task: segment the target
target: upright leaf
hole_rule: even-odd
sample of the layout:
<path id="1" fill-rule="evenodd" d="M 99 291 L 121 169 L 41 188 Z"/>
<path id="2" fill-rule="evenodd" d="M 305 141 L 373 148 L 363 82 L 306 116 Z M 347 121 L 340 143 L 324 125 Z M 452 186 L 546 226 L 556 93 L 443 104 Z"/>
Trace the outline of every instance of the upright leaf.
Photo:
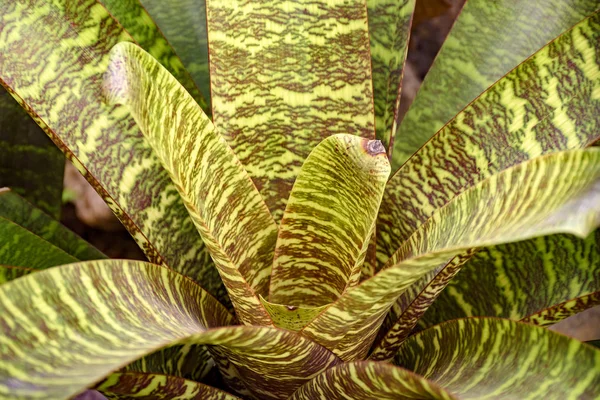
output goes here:
<path id="1" fill-rule="evenodd" d="M 4 33 L 0 40 L 0 79 L 51 137 L 102 196 L 142 248 L 150 261 L 168 266 L 198 281 L 209 291 L 225 302 L 227 297 L 217 273 L 174 186 L 126 109 L 122 107 L 108 106 L 103 103 L 102 78 L 108 64 L 108 52 L 117 42 L 133 40 L 102 5 L 93 0 L 30 0 L 26 2 L 11 0 L 0 0 L 0 32 Z"/>
<path id="2" fill-rule="evenodd" d="M 540 0 L 532 1 L 510 0 L 468 0 L 427 75 L 411 107 L 405 117 L 398 131 L 393 154 L 393 168 L 397 169 L 430 138 L 460 111 L 496 81 L 540 48 L 593 12 L 600 8 L 597 0 Z M 542 84 L 541 76 L 535 80 Z M 561 85 L 566 81 L 560 78 Z M 517 88 L 515 95 L 520 96 Z"/>
<path id="3" fill-rule="evenodd" d="M 270 301 L 284 305 L 299 307 L 319 307 L 333 302 L 346 290 L 358 283 L 362 266 L 373 231 L 378 210 L 390 169 L 385 150 L 381 142 L 348 135 L 335 135 L 326 139 L 315 148 L 304 163 L 290 195 L 280 226 L 275 253 L 270 290 Z"/>
<path id="4" fill-rule="evenodd" d="M 421 332 L 408 339 L 400 349 L 395 360 L 397 364 L 423 376 L 462 399 L 474 398 L 481 399 L 516 398 L 521 399 L 591 399 L 600 397 L 600 351 L 575 340 L 540 327 L 506 320 L 490 318 L 470 319 L 452 321 Z"/>
<path id="5" fill-rule="evenodd" d="M 596 227 L 600 221 L 600 150 L 593 149 L 558 153 L 536 158 L 492 176 L 458 196 L 446 206 L 441 208 L 407 240 L 390 259 L 384 269 L 355 288 L 349 290 L 304 329 L 302 333 L 332 350 L 343 359 L 350 360 L 365 356 L 386 313 L 404 290 L 423 276 L 467 249 L 527 239 L 559 232 L 567 232 L 584 237 Z"/>
<path id="6" fill-rule="evenodd" d="M 581 22 L 542 49 L 499 81 L 459 114 L 418 151 L 389 181 L 382 203 L 377 226 L 378 238 L 378 259 L 381 267 L 392 253 L 436 210 L 470 187 L 496 173 L 528 159 L 560 150 L 582 148 L 595 142 L 600 136 L 600 99 L 596 94 L 600 89 L 600 59 L 596 56 L 600 50 L 600 14 L 595 14 Z"/>
<path id="7" fill-rule="evenodd" d="M 289 193 L 304 160 L 312 149 L 324 138 L 336 133 L 354 134 L 374 139 L 374 122 L 367 13 L 364 0 L 320 0 L 304 3 L 288 0 L 271 0 L 259 2 L 207 0 L 207 13 L 213 116 L 214 123 L 223 134 L 248 171 L 277 221 L 281 219 Z"/>
<path id="8" fill-rule="evenodd" d="M 8 187 L 17 192 L 42 209 L 54 218 L 59 218 L 62 204 L 63 179 L 65 164 L 65 158 L 43 131 L 11 96 L 6 90 L 0 86 L 0 187 Z"/>
<path id="9" fill-rule="evenodd" d="M 208 44 L 206 24 L 206 7 L 205 0 L 171 0 L 167 2 L 160 0 L 139 0 L 169 41 L 181 59 L 186 69 L 191 75 L 210 108 L 210 80 L 208 60 Z"/>
<path id="10" fill-rule="evenodd" d="M 160 348 L 180 344 L 207 344 L 213 350 L 222 352 L 247 384 L 247 392 L 259 398 L 285 398 L 312 377 L 339 363 L 339 359 L 322 347 L 294 333 L 269 327 L 223 326 L 233 321 L 224 307 L 192 281 L 165 268 L 143 262 L 106 260 L 68 265 L 36 273 L 0 286 L 0 396 L 55 398 L 68 398 L 99 381 L 124 364 Z"/>
<path id="11" fill-rule="evenodd" d="M 381 140 L 390 156 L 397 127 L 398 110 L 400 101 L 401 84 L 408 47 L 408 42 L 413 14 L 415 7 L 416 0 L 367 0 L 369 29 L 371 49 L 371 54 L 374 96 L 376 133 L 377 139 Z"/>
<path id="12" fill-rule="evenodd" d="M 220 273 L 241 321 L 250 325 L 269 325 L 271 321 L 258 298 L 258 294 L 267 295 L 271 266 L 277 233 L 277 227 L 267 207 L 243 167 L 222 136 L 217 132 L 209 119 L 175 78 L 145 51 L 132 43 L 121 43 L 113 49 L 105 83 L 106 91 L 109 101 L 125 105 L 130 111 L 175 184 Z"/>

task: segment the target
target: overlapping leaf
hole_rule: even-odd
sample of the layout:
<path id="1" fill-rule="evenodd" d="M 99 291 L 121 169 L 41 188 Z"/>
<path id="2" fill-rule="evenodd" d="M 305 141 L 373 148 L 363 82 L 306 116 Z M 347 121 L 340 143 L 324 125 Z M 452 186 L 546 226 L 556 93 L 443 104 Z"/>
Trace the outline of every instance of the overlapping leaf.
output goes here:
<path id="1" fill-rule="evenodd" d="M 397 169 L 433 135 L 482 92 L 532 54 L 585 17 L 600 8 L 597 0 L 539 0 L 535 1 L 501 0 L 491 2 L 486 0 L 469 0 L 465 5 L 454 26 L 427 75 L 411 107 L 398 130 L 393 153 L 393 168 Z M 535 90 L 530 93 L 534 98 L 540 98 Z M 560 78 L 561 86 L 565 84 L 565 79 Z M 513 92 L 519 97 L 519 88 Z M 541 83 L 541 76 L 535 80 Z"/>
<path id="2" fill-rule="evenodd" d="M 436 383 L 459 398 L 495 399 L 502 398 L 535 399 L 591 399 L 600 397 L 600 351 L 573 339 L 536 326 L 495 318 L 472 318 L 448 322 L 426 330 L 409 338 L 401 348 L 395 360 L 401 366 L 409 369 Z"/>
<path id="3" fill-rule="evenodd" d="M 268 293 L 270 272 L 277 235 L 277 226 L 252 181 L 224 139 L 215 129 L 211 122 L 176 79 L 147 53 L 132 43 L 121 43 L 113 49 L 105 86 L 110 101 L 126 105 L 175 183 L 198 230 L 202 236 L 220 273 L 241 322 L 251 325 L 267 325 L 272 323 L 257 296 Z"/>
<path id="4" fill-rule="evenodd" d="M 43 131 L 11 96 L 7 91 L 0 86 L 0 187 L 10 187 L 56 219 L 60 216 L 65 158 Z"/>
<path id="5" fill-rule="evenodd" d="M 600 192 L 600 150 L 595 149 L 577 150 L 539 157 L 504 171 L 491 177 L 458 196 L 446 206 L 440 209 L 390 258 L 387 267 L 355 288 L 349 290 L 304 329 L 302 333 L 329 348 L 342 358 L 348 360 L 364 357 L 385 314 L 404 290 L 423 276 L 467 249 L 521 240 L 561 232 L 565 232 L 585 236 L 594 229 L 598 223 Z"/>
<path id="6" fill-rule="evenodd" d="M 382 203 L 377 226 L 378 238 L 378 259 L 381 267 L 392 253 L 437 209 L 471 186 L 498 172 L 536 156 L 566 149 L 582 148 L 596 141 L 600 136 L 600 100 L 595 94 L 600 88 L 600 60 L 596 55 L 600 49 L 600 16 L 595 14 L 581 22 L 542 49 L 494 85 L 458 115 L 429 141 L 390 179 Z"/>
<path id="7" fill-rule="evenodd" d="M 336 133 L 355 134 L 374 140 L 374 122 L 367 13 L 364 0 L 319 0 L 308 3 L 292 1 L 271 0 L 259 2 L 210 0 L 206 2 L 209 44 L 213 120 L 240 159 L 263 196 L 276 221 L 280 220 L 291 188 L 303 162 L 313 148 L 324 138 Z"/>
<path id="8" fill-rule="evenodd" d="M 390 169 L 385 150 L 380 141 L 366 139 L 350 135 L 334 135 L 321 142 L 311 153 L 304 163 L 290 195 L 280 226 L 274 258 L 269 300 L 275 303 L 297 307 L 319 307 L 334 302 L 345 290 L 358 284 L 362 266 L 373 231 L 378 210 Z"/>
<path id="9" fill-rule="evenodd" d="M 226 302 L 226 295 L 217 273 L 174 186 L 125 108 L 103 105 L 102 78 L 108 63 L 108 52 L 117 42 L 133 40 L 102 6 L 94 0 L 33 0 L 25 3 L 13 0 L 0 0 L 0 52 L 2 59 L 0 66 L 0 80 L 19 97 L 22 103 L 51 136 L 102 196 L 134 237 L 152 262 L 164 264 L 202 283 L 205 288 Z"/>
<path id="10" fill-rule="evenodd" d="M 8 266 L 0 265 L 0 284 L 2 284 L 18 278 L 22 276 L 26 275 L 35 271 L 35 270 L 29 268 L 21 267 Z"/>
<path id="11" fill-rule="evenodd" d="M 600 266 L 600 231 L 596 231 L 585 239 L 581 239 L 568 235 L 553 235 L 523 242 L 482 249 L 451 282 L 426 314 L 423 320 L 426 326 L 452 319 L 468 316 L 494 316 L 518 320 L 526 318 L 528 322 L 534 322 L 539 325 L 553 324 L 600 301 L 600 276 L 597 271 Z"/>
<path id="12" fill-rule="evenodd" d="M 370 42 L 371 46 L 372 76 L 374 93 L 376 136 L 384 145 L 390 155 L 397 127 L 397 114 L 400 101 L 400 94 L 403 69 L 406 57 L 412 17 L 415 7 L 416 0 L 367 0 Z"/>
<path id="13" fill-rule="evenodd" d="M 360 361 L 340 365 L 326 371 L 304 385 L 294 393 L 290 400 L 310 400 L 314 399 L 343 400 L 417 399 L 446 400 L 456 399 L 453 395 L 429 381 L 402 368 L 399 368 L 387 363 L 381 363 L 369 361 Z"/>
<path id="14" fill-rule="evenodd" d="M 139 0 L 174 48 L 186 68 L 196 83 L 206 101 L 210 107 L 210 81 L 208 61 L 208 46 L 206 24 L 206 5 L 204 0 L 171 0 L 167 2 L 160 0 Z"/>

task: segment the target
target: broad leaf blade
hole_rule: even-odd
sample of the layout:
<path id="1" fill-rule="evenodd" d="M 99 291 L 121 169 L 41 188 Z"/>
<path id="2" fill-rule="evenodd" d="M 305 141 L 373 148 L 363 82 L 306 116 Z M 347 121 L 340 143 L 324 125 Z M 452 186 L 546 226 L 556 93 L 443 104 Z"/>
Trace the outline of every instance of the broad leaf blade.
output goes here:
<path id="1" fill-rule="evenodd" d="M 430 381 L 402 368 L 396 367 L 390 364 L 365 361 L 346 363 L 328 370 L 307 383 L 294 393 L 290 400 L 310 400 L 318 398 L 332 400 L 370 400 L 393 399 L 419 399 L 446 400 L 457 399 L 453 395 Z"/>
<path id="2" fill-rule="evenodd" d="M 594 148 L 587 150 L 576 150 L 539 157 L 504 171 L 491 177 L 458 196 L 450 203 L 436 212 L 390 259 L 387 266 L 377 274 L 346 293 L 301 332 L 330 349 L 343 359 L 349 360 L 364 357 L 386 313 L 405 289 L 428 273 L 467 249 L 527 239 L 534 237 L 564 232 L 585 236 L 598 225 L 600 198 L 600 150 Z"/>
<path id="3" fill-rule="evenodd" d="M 210 107 L 210 81 L 208 61 L 208 44 L 206 24 L 206 5 L 204 0 L 171 0 L 167 2 L 160 0 L 140 0 L 143 5 L 178 54 L 186 69 L 191 75 Z"/>
<path id="4" fill-rule="evenodd" d="M 599 8 L 597 0 L 539 0 L 535 1 L 501 0 L 491 2 L 486 0 L 469 0 L 465 5 L 454 26 L 427 75 L 411 107 L 402 122 L 397 134 L 393 156 L 393 168 L 397 169 L 433 135 L 482 92 L 528 57 L 559 35 Z M 561 84 L 565 83 L 562 77 Z"/>
<path id="5" fill-rule="evenodd" d="M 59 218 L 62 204 L 63 179 L 65 164 L 65 158 L 43 131 L 11 96 L 4 88 L 0 87 L 0 187 L 9 187 L 23 196 L 54 218 Z"/>
<path id="6" fill-rule="evenodd" d="M 82 261 L 107 258 L 104 254 L 86 241 L 71 231 L 63 225 L 46 214 L 15 193 L 0 189 L 0 217 L 7 219 L 24 228 L 48 242 L 61 249 L 78 260 Z M 16 243 L 13 251 L 18 251 L 22 244 Z"/>
<path id="7" fill-rule="evenodd" d="M 0 46 L 3 61 L 0 65 L 0 79 L 21 101 L 30 114 L 36 115 L 36 122 L 44 127 L 53 140 L 67 155 L 107 202 L 144 251 L 150 261 L 166 265 L 196 280 L 223 302 L 228 300 L 217 272 L 175 188 L 133 120 L 124 108 L 105 105 L 102 90 L 102 77 L 106 70 L 109 50 L 118 42 L 133 40 L 101 5 L 92 0 L 35 0 L 25 3 L 12 0 L 0 0 L 0 31 L 12 33 L 1 37 Z M 23 65 L 23 60 L 28 60 L 27 69 Z"/>
<path id="8" fill-rule="evenodd" d="M 269 211 L 240 162 L 208 118 L 172 75 L 147 53 L 132 43 L 121 43 L 113 49 L 105 83 L 106 92 L 110 101 L 126 105 L 173 180 L 220 273 L 241 321 L 250 325 L 267 325 L 272 323 L 258 298 L 258 294 L 267 294 L 273 253 L 277 236 L 277 227 Z"/>
<path id="9" fill-rule="evenodd" d="M 336 133 L 354 134 L 373 139 L 375 135 L 370 62 L 367 12 L 364 0 L 319 0 L 306 4 L 293 1 L 270 0 L 259 2 L 208 0 L 207 13 L 213 116 L 214 123 L 223 134 L 248 171 L 277 221 L 281 219 L 289 193 L 304 160 L 315 146 L 324 138 Z"/>
<path id="10" fill-rule="evenodd" d="M 600 60 L 596 55 L 600 49 L 600 15 L 594 14 L 549 44 L 494 85 L 458 115 L 417 152 L 389 181 L 382 203 L 377 226 L 378 238 L 378 258 L 380 268 L 392 253 L 437 209 L 445 205 L 461 192 L 496 173 L 531 158 L 561 150 L 582 148 L 595 142 L 600 136 L 600 99 L 595 95 L 600 89 Z"/>
<path id="11" fill-rule="evenodd" d="M 376 133 L 377 139 L 381 140 L 390 156 L 397 127 L 398 110 L 400 101 L 401 84 L 408 46 L 412 18 L 415 7 L 416 0 L 367 0 L 370 41 L 371 47 L 372 73 L 374 96 Z"/>
<path id="12" fill-rule="evenodd" d="M 367 248 L 372 235 L 379 206 L 390 170 L 385 150 L 380 141 L 366 139 L 350 135 L 333 135 L 321 142 L 311 153 L 304 163 L 290 195 L 280 226 L 274 258 L 269 300 L 274 303 L 298 307 L 321 307 L 336 300 L 344 291 L 358 283 Z"/>
<path id="13" fill-rule="evenodd" d="M 448 322 L 423 331 L 408 339 L 401 348 L 396 358 L 397 364 L 431 380 L 460 398 L 494 399 L 501 398 L 538 399 L 590 399 L 600 397 L 600 352 L 578 341 L 536 326 L 506 320 L 490 318 L 472 318 Z"/>

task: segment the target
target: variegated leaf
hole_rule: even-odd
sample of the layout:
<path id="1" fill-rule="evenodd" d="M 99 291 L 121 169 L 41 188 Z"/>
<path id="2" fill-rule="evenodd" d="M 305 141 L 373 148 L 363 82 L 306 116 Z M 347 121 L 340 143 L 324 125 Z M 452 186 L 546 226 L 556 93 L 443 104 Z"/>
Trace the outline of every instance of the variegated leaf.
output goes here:
<path id="1" fill-rule="evenodd" d="M 29 268 L 0 265 L 0 284 L 2 284 L 18 278 L 33 272 L 36 270 Z"/>
<path id="2" fill-rule="evenodd" d="M 258 192 L 240 162 L 208 118 L 174 77 L 148 54 L 136 45 L 129 43 L 122 43 L 114 47 L 105 81 L 106 93 L 111 102 L 123 104 L 128 108 L 173 180 L 222 277 L 240 321 L 249 325 L 268 325 L 273 323 L 257 297 L 268 292 L 271 264 L 277 236 L 277 226 Z"/>
<path id="3" fill-rule="evenodd" d="M 271 0 L 259 2 L 207 0 L 207 9 L 213 120 L 248 171 L 277 221 L 281 219 L 287 199 L 304 160 L 322 139 L 337 133 L 354 134 L 373 139 L 375 135 L 367 11 L 364 0 L 320 0 L 304 3 L 288 0 Z"/>
<path id="4" fill-rule="evenodd" d="M 390 169 L 384 147 L 379 140 L 370 140 L 351 135 L 333 135 L 321 142 L 311 153 L 304 163 L 290 195 L 280 226 L 274 258 L 269 300 L 274 303 L 297 307 L 321 307 L 334 301 L 345 291 L 359 283 L 362 266 L 373 231 L 378 210 Z"/>

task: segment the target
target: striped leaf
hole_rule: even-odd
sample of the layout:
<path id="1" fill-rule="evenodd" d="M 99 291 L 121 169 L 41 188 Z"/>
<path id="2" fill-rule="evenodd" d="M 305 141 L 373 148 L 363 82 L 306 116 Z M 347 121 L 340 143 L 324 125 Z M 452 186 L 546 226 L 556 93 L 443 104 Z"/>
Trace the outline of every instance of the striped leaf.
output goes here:
<path id="1" fill-rule="evenodd" d="M 444 400 L 457 399 L 453 395 L 432 382 L 406 370 L 387 363 L 380 363 L 369 361 L 358 361 L 344 364 L 331 368 L 304 385 L 294 393 L 290 400 L 308 400 L 317 399 L 340 400 L 370 400 L 393 399 L 421 399 Z"/>
<path id="2" fill-rule="evenodd" d="M 31 0 L 24 2 L 13 0 L 0 0 L 0 31 L 11 33 L 1 36 L 0 51 L 4 60 L 0 64 L 0 78 L 10 91 L 19 97 L 22 104 L 51 137 L 101 195 L 139 244 L 151 262 L 163 264 L 196 280 L 223 302 L 227 297 L 216 271 L 174 186 L 126 109 L 105 104 L 102 89 L 102 78 L 108 64 L 108 52 L 117 42 L 133 40 L 103 7 L 94 0 Z M 27 60 L 27 67 L 23 67 L 23 60 Z"/>
<path id="3" fill-rule="evenodd" d="M 286 0 L 271 0 L 259 2 L 208 0 L 206 4 L 209 45 L 213 116 L 214 121 L 246 168 L 277 221 L 281 219 L 291 188 L 303 162 L 313 148 L 326 137 L 336 133 L 354 134 L 373 139 L 375 135 L 367 12 L 364 0 L 318 0 L 308 3 Z"/>
<path id="4" fill-rule="evenodd" d="M 36 270 L 28 268 L 23 267 L 19 267 L 0 265 L 0 285 L 10 281 L 33 272 Z"/>
<path id="5" fill-rule="evenodd" d="M 600 351 L 573 339 L 536 326 L 495 318 L 472 318 L 448 322 L 421 332 L 410 338 L 403 344 L 395 360 L 398 365 L 411 370 L 436 383 L 459 398 L 496 399 L 502 398 L 529 399 L 591 399 L 600 397 Z"/>
<path id="6" fill-rule="evenodd" d="M 274 259 L 270 290 L 270 302 L 297 307 L 320 307 L 335 301 L 345 290 L 358 284 L 362 266 L 373 231 L 378 210 L 390 169 L 384 147 L 379 140 L 370 140 L 351 135 L 334 135 L 322 141 L 311 153 L 304 163 L 292 190 L 280 225 Z"/>
<path id="7" fill-rule="evenodd" d="M 139 0 L 99 0 L 119 22 L 140 46 L 146 50 L 164 66 L 185 88 L 204 110 L 209 110 L 208 104 L 196 85 L 190 74 L 185 68 L 183 63 Z"/>
<path id="8" fill-rule="evenodd" d="M 418 151 L 389 181 L 382 203 L 377 225 L 378 239 L 378 258 L 380 268 L 398 247 L 439 208 L 470 187 L 498 172 L 531 158 L 561 150 L 582 148 L 600 139 L 600 99 L 595 93 L 600 90 L 600 59 L 595 56 L 600 49 L 600 14 L 596 14 L 581 22 L 542 49 L 494 85 L 459 114 Z"/>
<path id="9" fill-rule="evenodd" d="M 541 325 L 549 325 L 591 306 L 600 299 L 600 276 L 598 272 L 600 265 L 600 229 L 585 239 L 580 239 L 570 235 L 556 235 L 539 238 L 519 243 L 509 244 L 482 249 L 449 284 L 446 289 L 425 316 L 423 322 L 430 325 L 447 320 L 469 316 L 493 316 L 518 320 L 523 319 Z M 571 304 L 564 304 L 572 299 Z"/>
<path id="10" fill-rule="evenodd" d="M 483 0 L 468 0 L 428 73 L 410 109 L 403 120 L 397 134 L 393 154 L 393 170 L 400 166 L 430 138 L 460 111 L 495 82 L 524 60 L 563 32 L 600 7 L 596 0 L 538 0 L 534 1 L 504 0 L 491 1 Z M 541 84 L 542 77 L 530 76 Z M 559 78 L 561 84 L 565 84 L 565 78 Z M 536 93 L 531 99 L 540 99 Z M 520 97 L 518 89 L 513 94 Z M 503 110 L 499 109 L 495 112 L 499 115 Z M 543 70 L 545 66 L 535 63 Z M 512 115 L 508 109 L 506 115 Z M 526 101 L 530 98 L 523 96 Z"/>
<path id="11" fill-rule="evenodd" d="M 331 306 L 301 332 L 328 348 L 345 360 L 364 358 L 386 313 L 405 289 L 428 273 L 467 249 L 517 241 L 560 232 L 567 232 L 584 237 L 596 227 L 600 213 L 600 149 L 593 148 L 588 150 L 576 150 L 539 157 L 506 170 L 487 179 L 458 196 L 446 206 L 438 210 L 390 259 L 386 267 L 377 274 L 344 294 Z"/>
<path id="12" fill-rule="evenodd" d="M 210 81 L 208 61 L 208 46 L 206 24 L 206 7 L 205 0 L 171 0 L 167 2 L 159 0 L 139 0 L 169 41 L 181 59 L 186 69 L 191 75 L 210 107 Z"/>
<path id="13" fill-rule="evenodd" d="M 4 218 L 18 225 L 57 247 L 61 249 L 78 260 L 82 261 L 107 258 L 104 254 L 60 223 L 15 193 L 0 189 L 0 217 Z M 18 249 L 22 245 L 17 243 L 14 250 Z M 26 251 L 34 250 L 31 248 Z"/>
<path id="14" fill-rule="evenodd" d="M 376 136 L 383 143 L 390 155 L 396 130 L 402 78 L 404 65 L 406 58 L 412 18 L 415 7 L 416 0 L 367 0 L 369 29 L 371 49 L 372 75 L 374 95 Z"/>
<path id="15" fill-rule="evenodd" d="M 43 131 L 11 96 L 7 91 L 0 86 L 0 155 L 0 187 L 8 187 L 17 192 L 42 209 L 54 218 L 59 218 L 62 202 L 63 179 L 65 164 L 65 158 Z"/>
<path id="16" fill-rule="evenodd" d="M 130 43 L 122 43 L 114 47 L 105 82 L 105 88 L 109 101 L 126 105 L 173 180 L 220 273 L 241 322 L 251 325 L 268 325 L 272 322 L 257 296 L 268 293 L 270 271 L 277 234 L 277 227 L 269 211 L 240 162 L 205 114 L 173 76 L 140 47 Z"/>
<path id="17" fill-rule="evenodd" d="M 144 399 L 163 400 L 234 400 L 239 398 L 223 391 L 204 384 L 184 379 L 179 377 L 155 374 L 127 373 L 114 373 L 95 388 L 109 399 L 117 400 L 134 399 L 139 398 Z"/>

